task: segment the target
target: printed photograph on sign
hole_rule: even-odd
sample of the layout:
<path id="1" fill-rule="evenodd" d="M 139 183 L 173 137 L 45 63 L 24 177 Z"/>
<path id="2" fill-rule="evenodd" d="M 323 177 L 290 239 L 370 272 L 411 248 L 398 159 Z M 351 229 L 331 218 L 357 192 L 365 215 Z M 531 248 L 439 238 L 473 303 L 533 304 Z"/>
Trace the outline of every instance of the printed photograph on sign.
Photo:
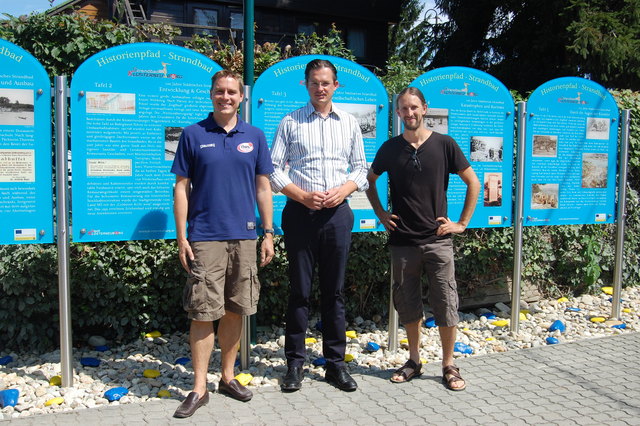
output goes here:
<path id="1" fill-rule="evenodd" d="M 609 119 L 607 118 L 587 117 L 587 131 L 586 135 L 587 139 L 592 139 L 605 140 L 609 139 Z"/>
<path id="2" fill-rule="evenodd" d="M 101 114 L 136 114 L 136 95 L 133 93 L 118 93 L 96 92 L 87 92 L 86 109 L 86 113 Z"/>
<path id="3" fill-rule="evenodd" d="M 531 209 L 557 209 L 559 201 L 559 184 L 532 184 Z"/>
<path id="4" fill-rule="evenodd" d="M 498 206 L 502 206 L 502 172 L 493 172 L 491 173 L 484 173 L 484 206 L 489 207 Z"/>
<path id="5" fill-rule="evenodd" d="M 363 138 L 369 138 L 376 139 L 376 106 L 371 104 L 336 103 L 339 108 L 353 115 L 358 121 L 362 134 Z"/>
<path id="6" fill-rule="evenodd" d="M 483 162 L 501 162 L 503 158 L 503 137 L 475 136 L 471 136 L 470 151 L 470 161 Z"/>
<path id="7" fill-rule="evenodd" d="M 170 161 L 174 160 L 180 136 L 184 127 L 165 127 L 165 160 Z"/>
<path id="8" fill-rule="evenodd" d="M 9 182 L 35 182 L 35 149 L 0 149 L 0 182 L 4 183 Z"/>
<path id="9" fill-rule="evenodd" d="M 448 117 L 449 113 L 448 109 L 442 108 L 428 108 L 424 119 L 425 127 L 430 130 L 443 134 L 448 134 Z"/>
<path id="10" fill-rule="evenodd" d="M 533 135 L 533 157 L 557 157 L 558 141 L 558 135 Z"/>
<path id="11" fill-rule="evenodd" d="M 33 90 L 23 89 L 0 89 L 0 125 L 17 125 L 32 126 L 34 123 L 34 95 Z"/>
<path id="12" fill-rule="evenodd" d="M 582 153 L 582 188 L 607 188 L 608 161 L 608 154 L 604 153 Z"/>

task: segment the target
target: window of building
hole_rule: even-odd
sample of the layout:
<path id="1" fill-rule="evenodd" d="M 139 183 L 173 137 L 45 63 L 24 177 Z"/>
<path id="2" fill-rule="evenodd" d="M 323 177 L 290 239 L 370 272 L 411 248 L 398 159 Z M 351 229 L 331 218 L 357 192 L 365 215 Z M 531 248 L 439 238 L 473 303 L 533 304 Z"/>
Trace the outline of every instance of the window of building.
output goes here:
<path id="1" fill-rule="evenodd" d="M 213 9 L 197 8 L 193 8 L 193 22 L 195 25 L 206 26 L 218 26 L 218 11 Z M 197 29 L 195 32 L 198 34 L 212 35 L 213 36 L 217 35 L 217 31 L 212 29 Z"/>
<path id="2" fill-rule="evenodd" d="M 300 34 L 310 35 L 315 32 L 316 32 L 316 25 L 311 23 L 306 24 L 302 23 L 304 24 L 298 24 L 297 33 Z"/>
<path id="3" fill-rule="evenodd" d="M 363 30 L 354 29 L 350 29 L 347 34 L 347 46 L 353 53 L 358 59 L 366 57 L 366 45 L 365 34 Z"/>

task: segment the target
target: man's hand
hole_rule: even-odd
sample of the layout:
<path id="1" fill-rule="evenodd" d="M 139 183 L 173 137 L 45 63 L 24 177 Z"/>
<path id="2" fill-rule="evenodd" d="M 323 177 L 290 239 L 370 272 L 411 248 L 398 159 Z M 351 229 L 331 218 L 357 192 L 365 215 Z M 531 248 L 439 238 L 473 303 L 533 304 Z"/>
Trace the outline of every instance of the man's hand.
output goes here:
<path id="1" fill-rule="evenodd" d="M 191 271 L 190 264 L 194 260 L 194 256 L 188 240 L 184 239 L 185 240 L 178 240 L 179 256 L 180 261 L 184 269 L 191 275 Z"/>
<path id="2" fill-rule="evenodd" d="M 273 258 L 275 254 L 273 240 L 273 234 L 265 234 L 263 239 L 261 245 L 260 267 L 263 267 L 270 263 Z"/>
<path id="3" fill-rule="evenodd" d="M 323 207 L 328 208 L 332 208 L 340 205 L 349 194 L 345 192 L 343 186 L 339 186 L 341 187 L 336 187 L 326 191 L 324 200 Z"/>
<path id="4" fill-rule="evenodd" d="M 397 228 L 397 224 L 395 221 L 399 220 L 399 216 L 392 214 L 385 210 L 380 211 L 382 212 L 376 212 L 377 217 L 379 218 L 380 222 L 385 228 L 389 232 L 394 230 Z"/>
<path id="5" fill-rule="evenodd" d="M 435 220 L 441 224 L 436 231 L 436 235 L 439 236 L 446 235 L 450 233 L 458 234 L 464 232 L 467 226 L 459 222 L 454 222 L 447 218 L 443 217 L 439 217 Z"/>
<path id="6" fill-rule="evenodd" d="M 302 203 L 308 208 L 312 210 L 319 210 L 323 208 L 323 203 L 325 199 L 325 193 L 320 191 L 314 191 L 310 192 L 307 192 L 304 196 Z"/>

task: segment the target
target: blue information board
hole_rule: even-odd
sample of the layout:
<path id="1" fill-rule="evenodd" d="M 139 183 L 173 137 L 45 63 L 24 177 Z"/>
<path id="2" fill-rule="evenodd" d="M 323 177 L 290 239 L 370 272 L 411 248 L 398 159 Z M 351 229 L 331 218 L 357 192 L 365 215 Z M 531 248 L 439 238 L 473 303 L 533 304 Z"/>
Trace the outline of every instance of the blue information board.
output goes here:
<path id="1" fill-rule="evenodd" d="M 309 55 L 291 58 L 273 65 L 261 74 L 255 84 L 252 94 L 252 124 L 263 130 L 270 145 L 281 120 L 286 114 L 307 104 L 309 97 L 304 80 L 304 71 L 307 63 L 314 59 L 325 59 L 331 61 L 338 71 L 337 78 L 339 85 L 333 96 L 333 102 L 340 108 L 354 115 L 359 122 L 363 134 L 365 154 L 369 165 L 373 160 L 378 148 L 388 137 L 389 102 L 386 90 L 380 81 L 372 72 L 358 64 L 338 57 L 318 55 Z M 354 192 L 348 201 L 354 213 L 354 232 L 383 231 L 384 227 L 379 223 L 364 192 Z M 281 214 L 287 199 L 283 194 L 274 194 L 274 228 L 281 234 Z M 386 174 L 378 183 L 380 199 L 383 205 L 387 205 Z"/>
<path id="2" fill-rule="evenodd" d="M 550 225 L 612 223 L 615 219 L 615 202 L 618 122 L 619 114 L 615 100 L 605 88 L 589 80 L 575 77 L 565 77 L 546 82 L 532 93 L 527 103 L 524 195 L 524 225 Z"/>
<path id="3" fill-rule="evenodd" d="M 50 80 L 43 66 L 27 51 L 5 40 L 0 40 L 0 244 L 49 243 L 54 242 L 52 165 L 51 100 L 51 89 Z"/>
<path id="4" fill-rule="evenodd" d="M 488 74 L 475 69 L 463 67 L 444 67 L 427 72 L 416 79 L 409 85 L 418 88 L 423 92 L 428 104 L 428 109 L 425 124 L 427 128 L 442 134 L 447 134 L 456 140 L 479 178 L 482 188 L 474 214 L 469 224 L 470 228 L 499 227 L 511 226 L 512 220 L 512 208 L 514 125 L 514 101 L 509 91 L 499 80 Z M 452 176 L 447 193 L 448 201 L 448 216 L 457 221 L 462 211 L 467 187 L 458 176 Z"/>
<path id="5" fill-rule="evenodd" d="M 222 67 L 203 55 L 181 47 L 155 43 L 137 43 L 110 48 L 87 59 L 74 74 L 71 87 L 73 184 L 72 199 L 72 236 L 75 241 L 103 241 L 175 238 L 175 227 L 172 209 L 174 176 L 170 170 L 182 128 L 205 118 L 212 109 L 209 93 L 212 75 Z"/>

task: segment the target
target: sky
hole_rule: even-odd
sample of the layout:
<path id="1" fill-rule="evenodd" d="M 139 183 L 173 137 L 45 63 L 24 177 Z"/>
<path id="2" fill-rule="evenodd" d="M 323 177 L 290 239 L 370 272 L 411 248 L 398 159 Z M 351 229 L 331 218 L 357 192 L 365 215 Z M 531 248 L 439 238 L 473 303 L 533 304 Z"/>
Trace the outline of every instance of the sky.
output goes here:
<path id="1" fill-rule="evenodd" d="M 15 16 L 19 16 L 24 14 L 28 14 L 32 12 L 43 12 L 51 7 L 49 0 L 0 0 L 0 15 L 6 13 Z M 67 0 L 53 0 L 53 7 L 61 4 Z M 1 20 L 5 16 L 0 16 Z"/>

